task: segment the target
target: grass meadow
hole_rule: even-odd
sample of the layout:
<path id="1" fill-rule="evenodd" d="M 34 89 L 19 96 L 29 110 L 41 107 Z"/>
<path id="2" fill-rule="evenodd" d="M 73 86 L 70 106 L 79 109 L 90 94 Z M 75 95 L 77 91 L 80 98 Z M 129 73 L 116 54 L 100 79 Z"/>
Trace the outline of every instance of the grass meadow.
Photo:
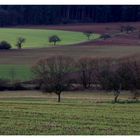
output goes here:
<path id="1" fill-rule="evenodd" d="M 70 92 L 62 94 L 62 102 L 57 104 L 56 95 L 45 95 L 37 91 L 17 91 L 9 92 L 0 92 L 0 134 L 3 135 L 37 135 L 52 135 L 50 134 L 59 135 L 140 135 L 140 128 L 139 126 L 140 122 L 139 118 L 140 118 L 140 103 L 120 103 L 116 104 L 112 103 L 113 95 L 111 94 L 98 93 L 86 92 L 80 92 L 76 93 L 74 92 Z M 124 94 L 121 98 L 123 100 L 125 97 L 125 101 L 128 97 Z"/>
<path id="2" fill-rule="evenodd" d="M 22 37 L 26 38 L 26 42 L 25 43 L 24 48 L 36 48 L 47 47 L 52 45 L 54 44 L 49 43 L 48 40 L 49 36 L 54 35 L 55 35 L 59 36 L 62 41 L 57 43 L 57 45 L 65 45 L 74 44 L 82 42 L 87 41 L 87 39 L 85 35 L 81 32 L 62 31 L 58 30 L 53 30 L 29 29 L 19 29 L 13 28 L 15 29 L 7 28 L 1 28 L 0 31 L 0 38 L 1 40 L 5 40 L 12 44 L 13 48 L 16 48 L 15 44 L 18 37 Z M 90 38 L 95 39 L 99 37 L 99 35 L 97 34 L 95 34 Z"/>
<path id="3" fill-rule="evenodd" d="M 33 78 L 32 76 L 31 67 L 24 65 L 0 65 L 0 77 L 1 79 L 16 80 L 27 81 L 32 79 Z"/>
<path id="4" fill-rule="evenodd" d="M 61 103 L 57 103 L 57 96 L 54 94 L 44 94 L 38 91 L 29 90 L 31 91 L 0 91 L 0 135 L 140 135 L 140 102 L 131 102 L 133 96 L 124 90 L 119 97 L 119 103 L 113 103 L 114 98 L 113 93 L 107 93 L 100 91 L 89 91 L 91 90 L 67 92 L 62 93 L 62 98 Z M 0 28 L 0 40 L 5 40 L 12 44 L 14 49 L 0 51 L 0 78 L 4 79 L 26 81 L 32 79 L 31 66 L 35 64 L 39 59 L 55 55 L 63 55 L 70 56 L 76 60 L 77 60 L 81 57 L 108 57 L 119 58 L 140 53 L 140 47 L 136 45 L 132 46 L 111 45 L 111 44 L 100 46 L 92 44 L 82 45 L 79 44 L 75 45 L 68 45 L 87 41 L 87 39 L 82 32 L 76 32 L 52 30 L 34 29 Z M 55 34 L 57 35 L 63 40 L 58 43 L 59 47 L 48 47 L 53 44 L 48 43 L 48 37 Z M 21 36 L 26 38 L 26 42 L 21 50 L 15 49 L 16 39 Z M 93 34 L 92 39 L 98 38 L 99 34 Z"/>
<path id="5" fill-rule="evenodd" d="M 93 46 L 61 46 L 57 47 L 52 47 L 36 49 L 23 49 L 19 50 L 15 49 L 6 51 L 0 51 L 0 78 L 8 79 L 12 79 L 13 76 L 15 80 L 19 80 L 23 81 L 30 80 L 32 77 L 31 67 L 36 63 L 39 59 L 44 58 L 55 55 L 64 55 L 69 56 L 77 60 L 81 57 L 106 57 L 119 58 L 140 53 L 140 47 L 138 46 Z"/>

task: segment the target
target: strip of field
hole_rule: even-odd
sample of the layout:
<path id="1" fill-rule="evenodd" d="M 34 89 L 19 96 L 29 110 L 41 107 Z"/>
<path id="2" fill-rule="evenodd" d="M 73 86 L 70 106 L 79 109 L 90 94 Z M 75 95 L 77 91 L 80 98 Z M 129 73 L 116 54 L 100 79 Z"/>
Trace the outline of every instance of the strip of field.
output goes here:
<path id="1" fill-rule="evenodd" d="M 56 99 L 54 99 L 55 95 L 49 95 L 45 96 L 35 91 L 22 91 L 18 92 L 0 92 L 0 113 L 0 135 L 6 135 L 10 134 L 15 135 L 46 135 L 51 134 L 58 135 L 56 134 L 75 135 L 107 135 L 125 135 L 125 134 L 129 135 L 131 134 L 136 135 L 140 135 L 140 128 L 139 126 L 140 122 L 139 118 L 140 118 L 140 103 L 119 104 L 115 104 L 111 103 L 112 95 L 102 94 L 99 93 L 94 95 L 95 94 L 90 92 L 74 93 L 64 93 L 62 96 L 63 99 L 61 103 L 57 103 Z M 40 95 L 40 98 L 36 97 Z M 106 102 L 107 97 L 108 101 Z"/>
<path id="2" fill-rule="evenodd" d="M 51 47 L 44 49 L 29 49 L 17 50 L 15 49 L 7 51 L 0 51 L 0 78 L 8 79 L 12 79 L 14 72 L 14 79 L 23 80 L 28 80 L 32 78 L 32 74 L 30 70 L 31 66 L 35 64 L 39 59 L 47 57 L 54 55 L 64 55 L 69 56 L 75 59 L 76 60 L 81 57 L 109 57 L 118 58 L 130 55 L 139 54 L 140 52 L 140 47 L 138 46 L 93 46 L 62 46 L 58 47 Z"/>
<path id="3" fill-rule="evenodd" d="M 60 36 L 61 42 L 56 43 L 59 45 L 63 45 L 74 44 L 82 42 L 87 41 L 86 35 L 85 37 L 82 32 L 76 32 L 66 31 L 50 30 L 32 29 L 15 29 L 5 28 L 1 28 L 0 31 L 0 38 L 1 40 L 5 40 L 12 44 L 13 48 L 15 48 L 16 41 L 18 37 L 24 37 L 26 40 L 26 44 L 25 42 L 24 48 L 36 48 L 47 47 L 52 45 L 54 44 L 49 43 L 48 38 L 53 35 L 57 35 L 59 38 Z M 99 37 L 99 35 L 97 34 L 95 34 L 90 38 L 95 39 Z"/>
<path id="4" fill-rule="evenodd" d="M 86 56 L 91 57 L 112 57 L 117 58 L 129 55 L 134 55 L 132 54 L 140 53 L 140 47 L 138 46 L 115 46 L 111 45 L 107 46 L 82 46 L 78 45 L 80 46 L 68 46 L 52 47 L 41 49 L 27 49 L 17 50 L 15 49 L 7 51 L 0 51 L 0 64 L 8 64 L 12 65 L 16 64 L 21 65 L 32 65 L 36 63 L 39 59 L 47 57 L 54 55 L 63 55 L 70 56 L 76 59 L 80 57 Z"/>
<path id="5" fill-rule="evenodd" d="M 47 29 L 71 31 L 85 32 L 86 31 L 92 31 L 93 33 L 106 34 L 106 33 L 111 35 L 112 34 L 120 33 L 121 26 L 125 26 L 129 25 L 134 27 L 138 30 L 136 31 L 132 33 L 132 32 L 128 34 L 127 33 L 122 35 L 118 35 L 117 37 L 112 37 L 106 40 L 92 41 L 88 42 L 80 43 L 80 45 L 86 45 L 90 46 L 95 45 L 121 45 L 126 46 L 130 45 L 131 46 L 138 45 L 139 47 L 140 43 L 139 34 L 140 22 L 119 22 L 117 23 L 102 23 L 84 24 L 77 24 L 59 25 L 43 25 L 25 26 L 19 26 L 19 28 L 40 29 Z"/>
<path id="6" fill-rule="evenodd" d="M 23 81 L 31 80 L 32 78 L 31 68 L 29 66 L 23 65 L 0 65 L 0 79 L 16 80 L 22 80 L 20 81 L 24 80 Z"/>

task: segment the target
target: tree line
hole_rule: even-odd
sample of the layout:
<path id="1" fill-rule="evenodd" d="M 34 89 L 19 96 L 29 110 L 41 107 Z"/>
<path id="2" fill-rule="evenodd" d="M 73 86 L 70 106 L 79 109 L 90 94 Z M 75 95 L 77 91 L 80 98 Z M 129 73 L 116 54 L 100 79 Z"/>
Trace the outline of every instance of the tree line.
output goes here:
<path id="1" fill-rule="evenodd" d="M 99 58 L 83 57 L 77 60 L 75 60 L 71 57 L 67 56 L 60 55 L 56 56 L 52 56 L 44 59 L 39 60 L 37 64 L 32 67 L 32 71 L 34 74 L 34 80 L 38 87 L 38 89 L 42 90 L 44 92 L 51 92 L 56 93 L 57 96 L 58 94 L 58 102 L 60 102 L 60 96 L 63 91 L 73 90 L 74 89 L 80 84 L 85 89 L 92 89 L 108 91 L 113 91 L 114 95 L 114 102 L 116 103 L 120 94 L 122 90 L 127 90 L 131 91 L 132 94 L 133 92 L 133 99 L 137 100 L 140 94 L 139 95 L 140 83 L 140 65 L 139 56 L 135 56 L 127 57 L 119 59 L 109 58 Z"/>
<path id="2" fill-rule="evenodd" d="M 32 25 L 39 25 L 54 24 L 58 24 L 79 23 L 88 23 L 105 22 L 109 22 L 130 21 L 140 21 L 140 6 L 138 5 L 1 5 L 0 8 L 0 26 L 2 27 L 6 26 L 25 25 L 29 24 Z"/>
<path id="3" fill-rule="evenodd" d="M 80 90 L 101 91 L 112 92 L 114 95 L 114 103 L 119 102 L 118 98 L 123 91 L 130 91 L 132 94 L 132 101 L 138 101 L 140 94 L 140 59 L 139 55 L 130 56 L 117 59 L 108 57 L 82 57 L 76 60 L 69 56 L 61 55 L 52 56 L 45 58 L 41 59 L 34 65 L 33 65 L 31 69 L 32 73 L 32 80 L 23 82 L 16 79 L 16 71 L 12 68 L 9 73 L 11 80 L 5 79 L 0 79 L 0 91 L 7 90 L 39 90 L 45 93 L 55 93 L 58 98 L 58 102 L 62 101 L 61 100 L 61 93 L 65 91 L 75 91 Z"/>

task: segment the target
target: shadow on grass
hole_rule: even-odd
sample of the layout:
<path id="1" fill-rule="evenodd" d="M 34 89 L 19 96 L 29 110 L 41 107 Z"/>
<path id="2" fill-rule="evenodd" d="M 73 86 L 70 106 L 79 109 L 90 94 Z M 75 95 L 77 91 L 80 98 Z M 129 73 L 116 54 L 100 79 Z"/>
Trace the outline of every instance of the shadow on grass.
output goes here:
<path id="1" fill-rule="evenodd" d="M 105 104 L 103 103 L 112 104 L 139 104 L 140 102 L 140 100 L 136 99 L 138 100 L 131 99 L 133 100 L 118 100 L 116 103 L 114 100 L 102 101 L 104 100 L 100 101 L 95 101 L 95 104 Z"/>
<path id="2" fill-rule="evenodd" d="M 111 103 L 116 104 L 131 104 L 140 103 L 140 100 L 120 100 L 117 102 L 112 101 Z"/>

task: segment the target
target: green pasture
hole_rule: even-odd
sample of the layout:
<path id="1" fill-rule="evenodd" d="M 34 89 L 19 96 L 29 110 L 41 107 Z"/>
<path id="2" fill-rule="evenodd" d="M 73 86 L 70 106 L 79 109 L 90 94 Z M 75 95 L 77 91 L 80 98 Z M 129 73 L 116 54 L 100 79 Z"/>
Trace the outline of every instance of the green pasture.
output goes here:
<path id="1" fill-rule="evenodd" d="M 140 104 L 138 103 L 122 103 L 114 104 L 110 102 L 102 102 L 98 103 L 91 99 L 64 99 L 61 103 L 57 103 L 56 99 L 42 98 L 9 98 L 7 95 L 7 98 L 2 98 L 2 95 L 0 95 L 1 99 L 0 100 L 0 135 L 140 135 Z M 9 91 L 9 95 L 13 96 Z M 23 93 L 18 93 L 19 95 Z M 35 94 L 32 95 L 35 96 Z"/>
<path id="2" fill-rule="evenodd" d="M 18 37 L 22 37 L 26 38 L 26 42 L 24 46 L 24 48 L 36 48 L 47 47 L 53 45 L 52 43 L 49 43 L 48 39 L 51 35 L 55 35 L 59 36 L 62 41 L 57 43 L 57 45 L 65 45 L 74 44 L 82 42 L 87 41 L 87 38 L 83 33 L 79 32 L 64 31 L 56 30 L 52 30 L 34 29 L 26 29 L 8 28 L 0 28 L 0 41 L 5 40 L 12 44 L 13 48 L 15 48 L 16 41 Z M 95 39 L 99 37 L 99 35 L 97 34 L 93 34 L 91 38 L 91 39 Z"/>
<path id="3" fill-rule="evenodd" d="M 0 78 L 3 79 L 15 80 L 19 80 L 23 81 L 30 80 L 32 78 L 32 74 L 31 69 L 29 66 L 23 65 L 0 65 Z"/>

